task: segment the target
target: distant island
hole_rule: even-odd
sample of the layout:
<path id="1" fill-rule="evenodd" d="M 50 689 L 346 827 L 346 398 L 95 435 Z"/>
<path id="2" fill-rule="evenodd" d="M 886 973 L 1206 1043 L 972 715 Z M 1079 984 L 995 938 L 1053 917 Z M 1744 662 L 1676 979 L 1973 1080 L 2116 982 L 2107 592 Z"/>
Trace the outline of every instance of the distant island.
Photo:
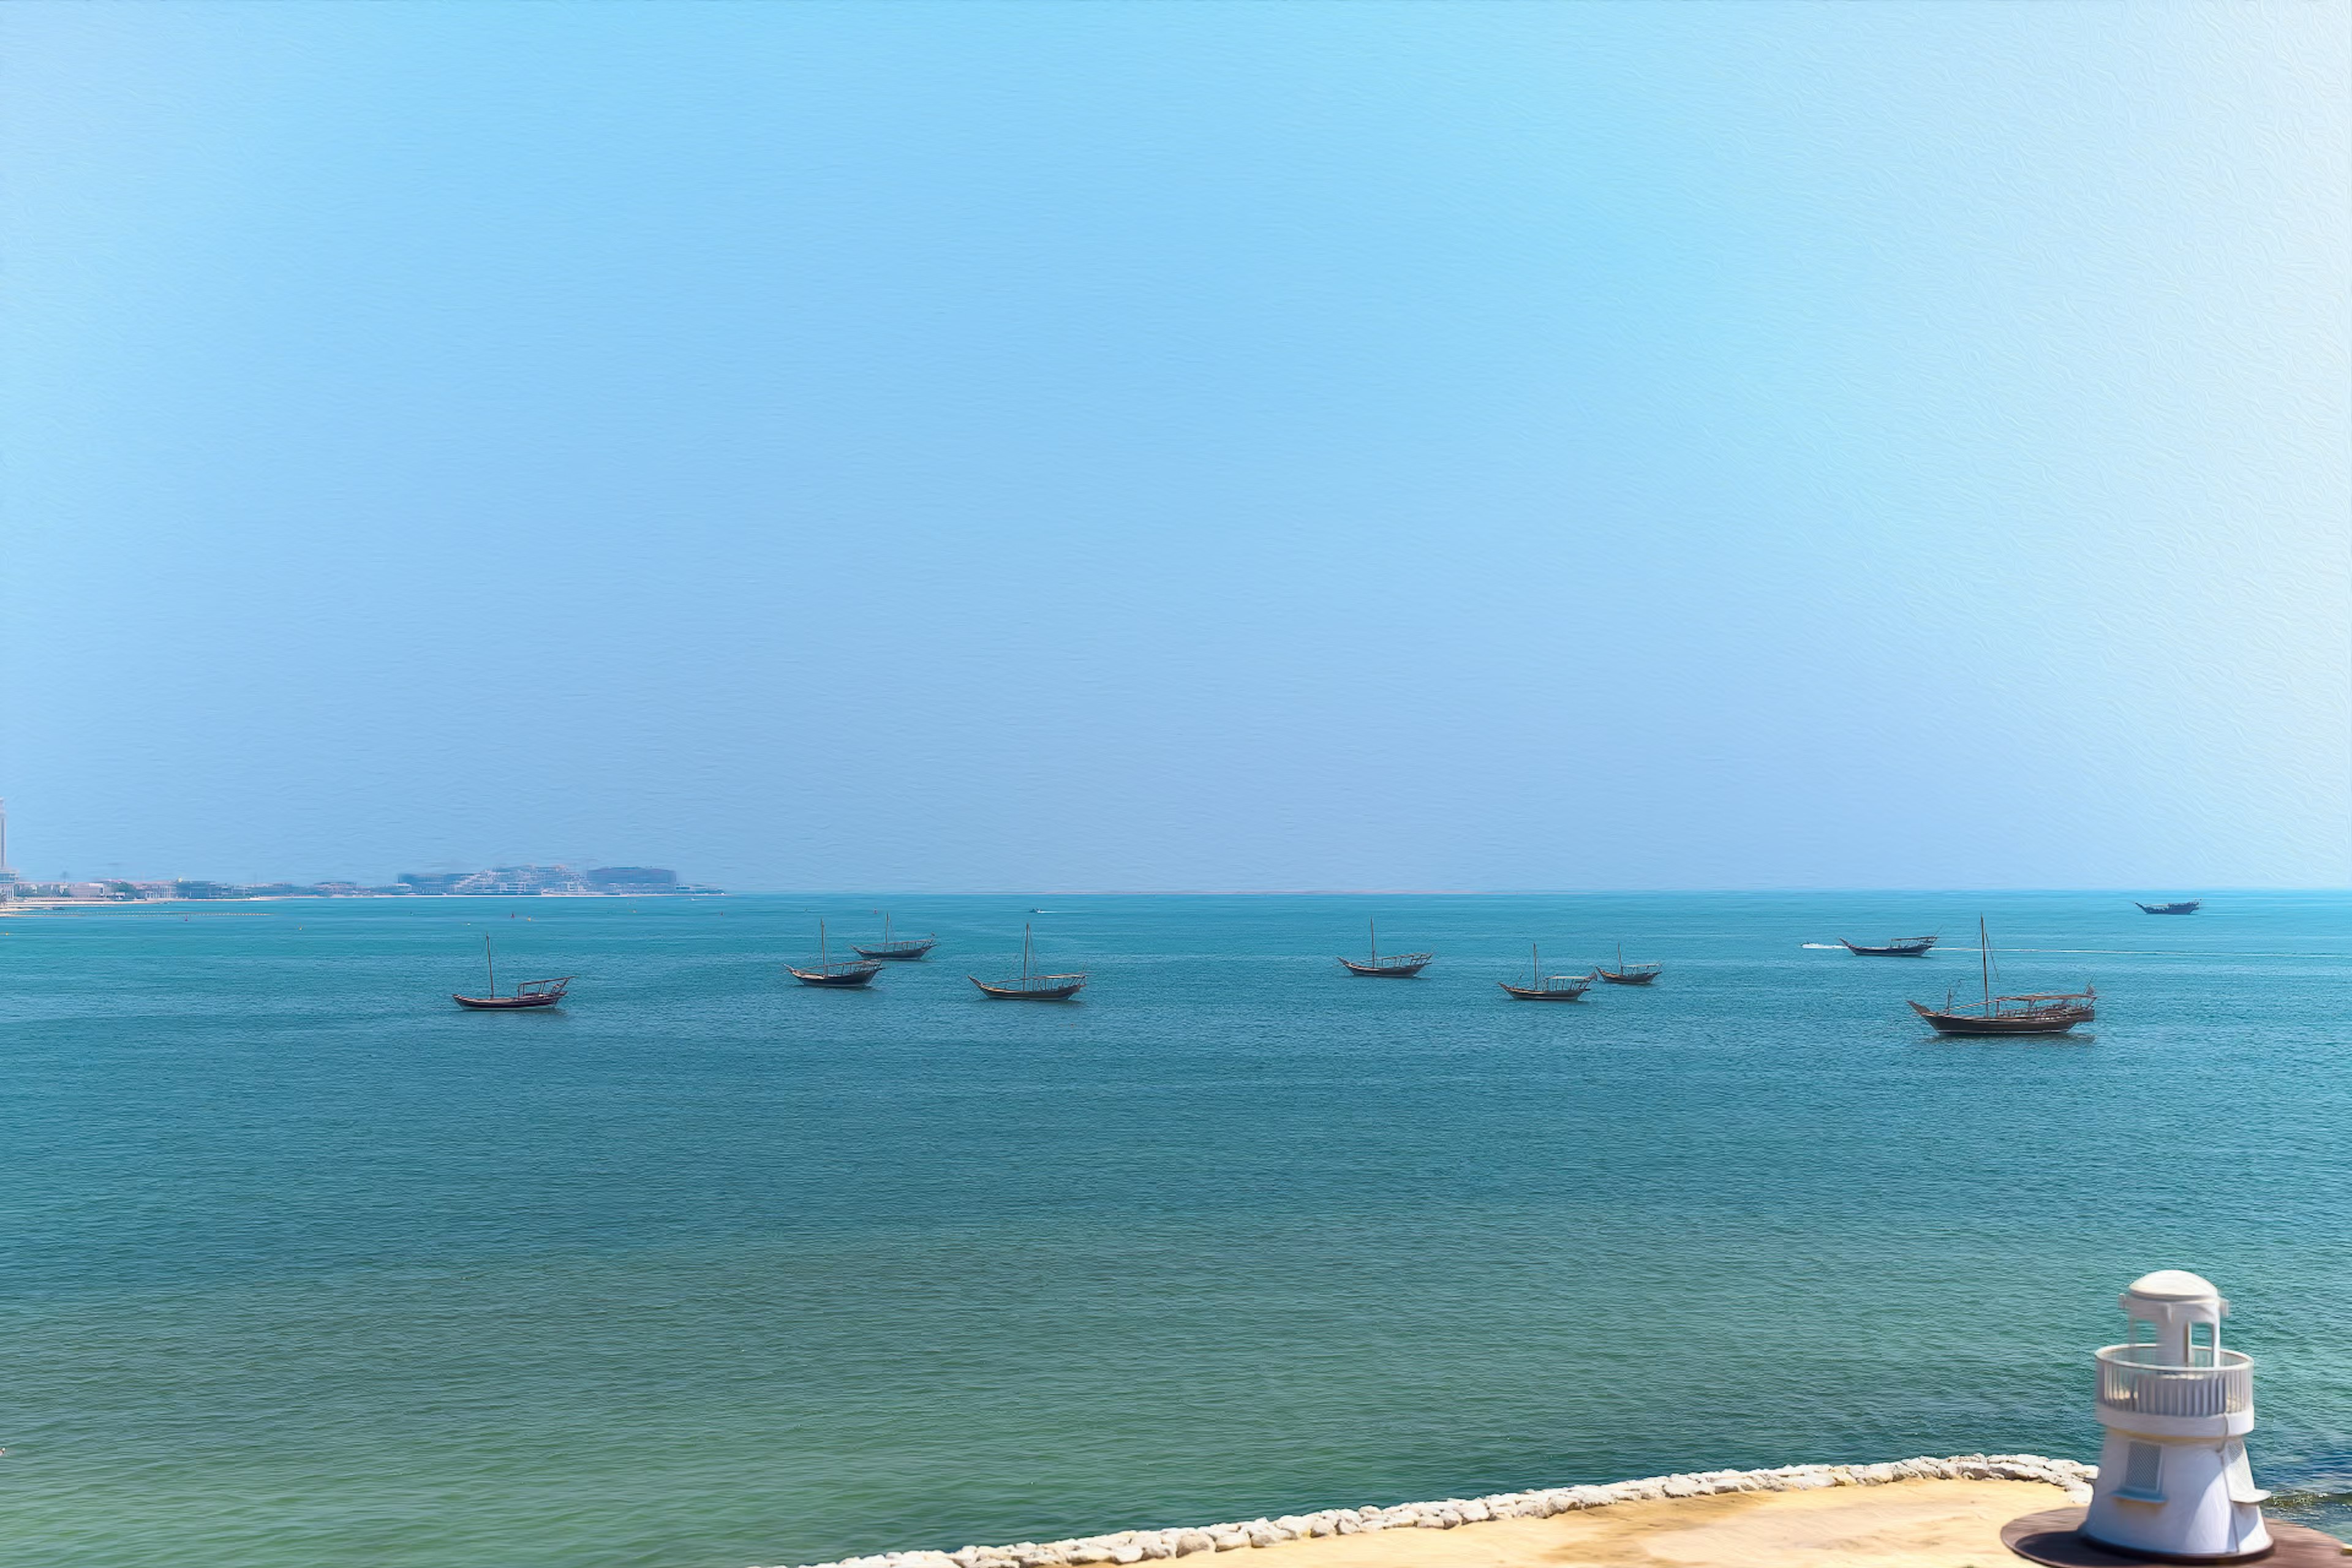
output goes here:
<path id="1" fill-rule="evenodd" d="M 120 902 L 147 900 L 212 900 L 294 898 L 464 897 L 472 896 L 626 897 L 707 896 L 720 893 L 719 888 L 681 882 L 673 869 L 646 867 L 608 867 L 578 870 L 563 865 L 500 867 L 470 872 L 403 873 L 391 885 L 372 887 L 348 882 L 236 884 L 197 879 L 36 882 L 0 873 L 0 900 L 53 902 Z"/>

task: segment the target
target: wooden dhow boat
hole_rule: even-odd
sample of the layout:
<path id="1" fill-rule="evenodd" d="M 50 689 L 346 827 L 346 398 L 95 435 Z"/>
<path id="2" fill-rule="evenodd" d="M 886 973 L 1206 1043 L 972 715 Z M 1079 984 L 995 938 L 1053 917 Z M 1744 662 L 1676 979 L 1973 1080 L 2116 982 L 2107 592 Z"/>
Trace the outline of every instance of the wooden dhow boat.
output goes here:
<path id="1" fill-rule="evenodd" d="M 1544 975 L 1540 968 L 1539 949 L 1531 942 L 1530 984 L 1522 985 L 1499 981 L 1498 985 L 1515 999 L 1532 1001 L 1572 1002 L 1580 1000 L 1594 982 L 1592 973 Z"/>
<path id="2" fill-rule="evenodd" d="M 865 959 L 887 962 L 909 962 L 921 960 L 936 946 L 936 936 L 929 934 L 918 938 L 894 939 L 890 933 L 890 917 L 886 914 L 884 936 L 880 942 L 871 944 L 853 944 L 854 951 Z"/>
<path id="3" fill-rule="evenodd" d="M 862 958 L 836 963 L 830 961 L 824 923 L 820 921 L 820 961 L 816 966 L 805 969 L 786 963 L 787 972 L 804 985 L 832 988 L 865 987 L 882 968 L 880 960 Z"/>
<path id="4" fill-rule="evenodd" d="M 553 1006 L 562 1002 L 571 976 L 520 982 L 512 994 L 499 995 L 495 980 L 494 956 L 489 937 L 485 935 L 486 967 L 489 994 L 478 997 L 452 993 L 452 999 L 462 1007 L 477 1010 L 517 1010 Z"/>
<path id="5" fill-rule="evenodd" d="M 1939 934 L 1917 937 L 1894 939 L 1883 944 L 1856 944 L 1841 937 L 1841 943 L 1853 954 L 1869 956 L 1924 956 L 1939 941 Z"/>
<path id="6" fill-rule="evenodd" d="M 1368 959 L 1360 962 L 1341 956 L 1337 960 L 1351 973 L 1363 976 L 1404 978 L 1416 976 L 1434 957 L 1433 951 L 1386 956 L 1378 955 L 1376 921 L 1367 920 L 1371 949 Z"/>
<path id="7" fill-rule="evenodd" d="M 994 999 L 1049 1001 L 1066 1001 L 1073 998 L 1087 981 L 1087 973 L 1042 973 L 1034 969 L 1034 948 L 1030 927 L 1024 923 L 1022 971 L 1017 978 L 989 983 L 968 973 L 968 978 L 985 996 Z"/>
<path id="8" fill-rule="evenodd" d="M 1594 973 L 1601 981 L 1620 985 L 1646 985 L 1654 982 L 1662 972 L 1663 965 L 1658 963 L 1631 965 L 1625 963 L 1621 943 L 1618 947 L 1619 966 L 1613 971 L 1604 965 L 1597 966 Z"/>
<path id="9" fill-rule="evenodd" d="M 2143 912 L 2152 915 L 2184 915 L 2195 913 L 2202 904 L 2200 900 L 2194 900 L 2163 903 L 2153 905 L 2133 900 Z"/>
<path id="10" fill-rule="evenodd" d="M 2095 1019 L 2095 987 L 2071 994 L 2030 994 L 1997 996 L 1991 992 L 1989 935 L 1980 918 L 1980 955 L 1983 977 L 1983 999 L 1979 1005 L 1955 1005 L 1949 994 L 1943 1010 L 1933 1009 L 1913 1001 L 1909 1006 L 1940 1033 L 1969 1036 L 2060 1034 Z"/>

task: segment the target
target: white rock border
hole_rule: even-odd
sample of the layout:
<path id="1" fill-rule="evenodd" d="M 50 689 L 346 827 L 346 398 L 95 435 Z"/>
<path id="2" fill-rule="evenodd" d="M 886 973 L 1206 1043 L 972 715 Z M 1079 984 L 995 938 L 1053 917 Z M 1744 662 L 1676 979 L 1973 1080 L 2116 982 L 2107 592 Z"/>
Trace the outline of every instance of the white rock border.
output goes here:
<path id="1" fill-rule="evenodd" d="M 1685 1473 L 1625 1481 L 1361 1509 L 1347 1508 L 1194 1528 L 1134 1531 L 1051 1542 L 963 1547 L 955 1552 L 910 1551 L 852 1557 L 808 1568 L 1055 1568 L 1100 1563 L 1122 1564 L 1271 1545 L 1283 1541 L 1404 1528 L 1444 1529 L 1504 1518 L 1545 1517 L 1628 1501 L 1741 1492 L 1793 1491 L 1847 1486 L 1875 1486 L 1913 1479 L 1998 1479 L 2042 1482 L 2064 1489 L 2071 1501 L 2086 1504 L 2097 1467 L 2036 1455 L 1968 1455 L 1863 1465 L 1796 1465 L 1767 1469 Z"/>

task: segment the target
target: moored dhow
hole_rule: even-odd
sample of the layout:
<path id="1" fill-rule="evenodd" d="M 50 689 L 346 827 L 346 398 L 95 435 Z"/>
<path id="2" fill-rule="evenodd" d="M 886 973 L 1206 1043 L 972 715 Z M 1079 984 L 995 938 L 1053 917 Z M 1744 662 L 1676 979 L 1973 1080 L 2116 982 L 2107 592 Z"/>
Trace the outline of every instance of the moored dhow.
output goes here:
<path id="1" fill-rule="evenodd" d="M 1530 983 L 1524 986 L 1503 981 L 1497 984 L 1513 998 L 1519 1000 L 1569 1002 L 1580 1000 L 1594 983 L 1592 973 L 1544 975 L 1540 966 L 1539 949 L 1531 942 Z"/>
<path id="2" fill-rule="evenodd" d="M 511 994 L 500 995 L 496 985 L 494 961 L 489 936 L 485 934 L 486 968 L 488 983 L 488 994 L 479 997 L 452 993 L 452 999 L 462 1007 L 476 1010 L 514 1010 L 550 1007 L 562 1003 L 572 975 L 521 982 Z"/>
<path id="3" fill-rule="evenodd" d="M 1624 960 L 1622 944 L 1618 945 L 1619 966 L 1612 971 L 1604 964 L 1597 966 L 1593 973 L 1602 981 L 1620 985 L 1648 985 L 1662 973 L 1663 965 L 1658 963 L 1629 964 Z"/>
<path id="4" fill-rule="evenodd" d="M 820 921 L 820 959 L 816 965 L 805 968 L 786 963 L 787 972 L 804 985 L 830 988 L 854 988 L 866 986 L 882 968 L 880 961 L 869 958 L 835 962 L 830 961 L 824 923 Z"/>
<path id="5" fill-rule="evenodd" d="M 2087 985 L 2082 993 L 2051 993 L 1995 995 L 1990 989 L 1990 950 L 1986 925 L 1980 918 L 1980 954 L 1983 969 L 1983 999 L 1979 1005 L 1955 1005 L 1948 991 L 1946 1005 L 1940 1010 L 1910 1001 L 1913 1011 L 1941 1033 L 1975 1036 L 2059 1034 L 2095 1019 L 2095 989 Z"/>
<path id="6" fill-rule="evenodd" d="M 889 962 L 909 962 L 922 960 L 936 945 L 936 936 L 929 933 L 919 938 L 893 938 L 891 934 L 891 918 L 886 914 L 884 937 L 877 942 L 870 944 L 853 944 L 853 950 L 863 959 Z"/>
<path id="7" fill-rule="evenodd" d="M 1034 967 L 1034 948 L 1030 926 L 1024 924 L 1022 970 L 1018 977 L 991 983 L 968 974 L 968 978 L 985 996 L 995 999 L 1050 1001 L 1069 1001 L 1088 982 L 1087 972 L 1047 973 L 1036 972 Z"/>
<path id="8" fill-rule="evenodd" d="M 1893 939 L 1882 944 L 1857 944 L 1841 937 L 1840 942 L 1851 953 L 1867 956 L 1924 956 L 1939 940 L 1939 935 Z"/>
<path id="9" fill-rule="evenodd" d="M 1404 978 L 1416 976 L 1434 957 L 1433 951 L 1391 955 L 1385 958 L 1378 954 L 1376 921 L 1368 921 L 1370 946 L 1368 959 L 1360 962 L 1341 955 L 1337 961 L 1352 973 L 1364 976 Z"/>
<path id="10" fill-rule="evenodd" d="M 1918 1016 L 1942 1033 L 1958 1035 L 2024 1035 L 2065 1033 L 2095 1019 L 2095 989 L 2088 986 L 2083 993 L 2025 994 L 1993 997 L 1978 1008 L 1955 1007 L 1948 997 L 1946 1009 L 1937 1010 L 1913 1001 L 1908 1004 Z"/>
<path id="11" fill-rule="evenodd" d="M 2201 899 L 2161 903 L 2153 905 L 2133 900 L 2143 912 L 2153 915 L 2186 915 L 2195 913 L 2201 905 Z"/>

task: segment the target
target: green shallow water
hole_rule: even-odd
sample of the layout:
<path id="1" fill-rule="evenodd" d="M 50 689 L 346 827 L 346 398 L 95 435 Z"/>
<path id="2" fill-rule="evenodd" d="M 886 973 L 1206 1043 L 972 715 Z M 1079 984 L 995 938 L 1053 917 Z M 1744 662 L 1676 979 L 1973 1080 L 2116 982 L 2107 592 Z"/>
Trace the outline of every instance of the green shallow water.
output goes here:
<path id="1" fill-rule="evenodd" d="M 726 1568 L 1720 1467 L 2015 1448 L 2095 1458 L 2087 1350 L 2119 1336 L 2115 1292 L 2147 1268 L 2196 1268 L 2234 1298 L 2231 1341 L 2258 1357 L 2255 1469 L 2300 1518 L 2345 1530 L 2352 1482 L 2352 897 L 2231 895 L 2188 920 L 2149 919 L 2113 894 L 1461 898 L 1012 898 L 898 900 L 899 925 L 941 933 L 937 962 L 887 971 L 871 993 L 816 993 L 779 982 L 824 912 L 837 933 L 870 926 L 872 898 L 655 901 L 452 900 L 173 907 L 0 921 L 1 1560 L 90 1564 Z M 2099 984 L 2101 1021 L 2074 1041 L 1940 1042 L 1901 1005 L 1975 982 L 1974 952 L 1874 962 L 1802 944 L 1972 926 L 1990 915 L 2013 989 Z M 1588 965 L 1621 936 L 1665 979 L 1567 1006 L 1511 1004 L 1495 986 L 1540 938 L 1549 968 Z M 989 1004 L 961 976 L 1003 967 L 1031 920 L 1047 960 L 1092 969 L 1082 1005 Z M 508 976 L 578 971 L 572 1005 L 544 1016 L 459 1013 L 486 928 Z M 1353 981 L 1334 966 L 1377 910 L 1386 944 L 1441 952 L 1420 982 Z"/>

